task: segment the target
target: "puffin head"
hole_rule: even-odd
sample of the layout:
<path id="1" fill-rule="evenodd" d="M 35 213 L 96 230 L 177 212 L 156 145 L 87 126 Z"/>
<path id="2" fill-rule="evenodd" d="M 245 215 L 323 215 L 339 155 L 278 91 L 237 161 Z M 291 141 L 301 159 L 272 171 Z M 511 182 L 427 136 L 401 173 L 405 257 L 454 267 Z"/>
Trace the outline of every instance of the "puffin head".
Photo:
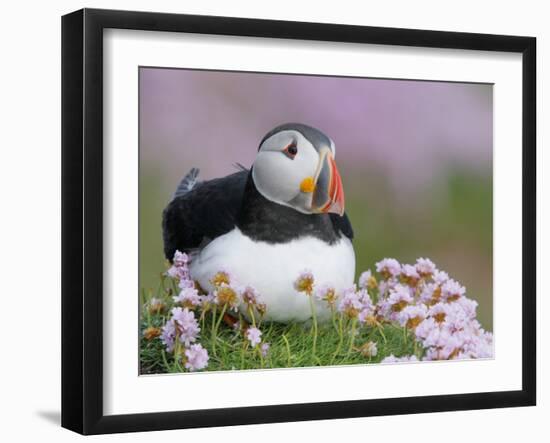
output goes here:
<path id="1" fill-rule="evenodd" d="M 290 207 L 305 214 L 334 213 L 344 215 L 344 195 L 342 181 L 335 162 L 335 146 L 333 141 L 327 136 L 317 129 L 303 124 L 295 123 L 287 123 L 273 129 L 265 135 L 260 144 L 257 156 L 252 167 L 252 177 L 257 190 L 267 199 L 273 202 Z"/>

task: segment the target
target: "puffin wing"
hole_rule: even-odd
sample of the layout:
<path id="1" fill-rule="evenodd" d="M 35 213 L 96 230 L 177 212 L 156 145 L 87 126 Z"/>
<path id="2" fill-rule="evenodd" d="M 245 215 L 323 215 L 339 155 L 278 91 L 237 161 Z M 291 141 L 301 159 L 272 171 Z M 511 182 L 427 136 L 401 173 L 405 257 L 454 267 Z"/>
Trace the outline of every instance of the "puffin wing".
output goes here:
<path id="1" fill-rule="evenodd" d="M 329 213 L 333 226 L 333 227 L 336 232 L 340 231 L 344 235 L 352 241 L 354 235 L 352 226 L 348 217 L 345 212 L 343 216 L 337 215 L 339 214 Z"/>
<path id="2" fill-rule="evenodd" d="M 173 196 L 173 199 L 182 196 L 191 190 L 196 186 L 198 177 L 200 170 L 197 168 L 193 167 L 183 178 L 180 182 Z"/>
<path id="3" fill-rule="evenodd" d="M 210 241 L 230 231 L 235 227 L 237 217 L 241 207 L 244 190 L 248 175 L 248 171 L 243 170 L 222 178 L 207 181 L 197 182 L 198 169 L 193 168 L 182 180 L 176 191 L 172 200 L 164 210 L 162 223 L 165 257 L 171 261 L 176 250 L 188 253 L 192 253 L 203 248 Z"/>

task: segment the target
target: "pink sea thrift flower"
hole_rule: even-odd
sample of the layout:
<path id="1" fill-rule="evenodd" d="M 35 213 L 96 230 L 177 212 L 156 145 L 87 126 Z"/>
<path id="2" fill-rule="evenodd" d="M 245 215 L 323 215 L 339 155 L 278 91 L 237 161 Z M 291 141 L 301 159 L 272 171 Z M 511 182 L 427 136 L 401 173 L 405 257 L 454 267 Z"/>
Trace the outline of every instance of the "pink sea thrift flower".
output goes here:
<path id="1" fill-rule="evenodd" d="M 176 251 L 173 258 L 173 264 L 176 266 L 181 267 L 186 266 L 189 262 L 189 258 L 187 254 L 183 253 L 178 250 L 176 250 Z"/>
<path id="2" fill-rule="evenodd" d="M 335 288 L 332 285 L 325 284 L 315 290 L 315 296 L 318 300 L 326 302 L 329 306 L 333 307 L 335 304 L 338 298 Z"/>
<path id="3" fill-rule="evenodd" d="M 169 352 L 172 352 L 175 346 L 176 337 L 179 337 L 179 341 L 187 347 L 191 343 L 195 342 L 200 331 L 200 328 L 193 312 L 186 308 L 177 307 L 172 309 L 172 316 L 164 326 L 162 330 L 161 339 Z"/>
<path id="4" fill-rule="evenodd" d="M 459 306 L 463 310 L 466 317 L 472 320 L 475 319 L 478 303 L 474 300 L 470 299 L 466 297 L 460 297 L 453 305 Z"/>
<path id="5" fill-rule="evenodd" d="M 270 348 L 270 344 L 268 343 L 262 343 L 260 347 L 261 353 L 263 357 L 266 357 L 268 353 Z"/>
<path id="6" fill-rule="evenodd" d="M 381 280 L 378 284 L 379 294 L 380 292 L 381 296 L 386 296 L 389 291 L 394 288 L 396 284 L 398 284 L 397 280 L 392 278 L 393 279 L 385 280 Z"/>
<path id="7" fill-rule="evenodd" d="M 493 346 L 493 334 L 480 328 L 473 327 L 470 333 L 470 341 L 463 346 L 463 352 L 468 354 L 472 358 L 492 358 L 494 349 Z"/>
<path id="8" fill-rule="evenodd" d="M 379 298 L 377 305 L 377 313 L 385 319 L 389 321 L 398 321 L 398 313 L 402 311 L 405 307 L 414 302 L 413 293 L 413 288 L 400 284 L 395 284 L 389 291 L 389 295 L 386 297 L 383 296 Z"/>
<path id="9" fill-rule="evenodd" d="M 169 320 L 162 328 L 161 337 L 160 335 L 161 340 L 166 347 L 167 352 L 172 352 L 174 348 L 176 333 L 176 329 L 175 324 L 173 320 Z"/>
<path id="10" fill-rule="evenodd" d="M 172 278 L 178 279 L 181 280 L 186 280 L 189 276 L 187 268 L 181 267 L 171 266 L 166 273 L 166 274 Z"/>
<path id="11" fill-rule="evenodd" d="M 194 313 L 186 308 L 184 309 L 177 307 L 172 309 L 172 318 L 179 333 L 180 340 L 184 345 L 189 346 L 190 343 L 196 341 L 200 329 Z"/>
<path id="12" fill-rule="evenodd" d="M 366 289 L 362 289 L 356 292 L 362 304 L 363 309 L 374 309 L 374 305 L 371 298 L 369 294 Z"/>
<path id="13" fill-rule="evenodd" d="M 361 274 L 359 278 L 358 283 L 359 288 L 364 289 L 373 289 L 377 287 L 377 282 L 375 277 L 373 276 L 371 271 L 367 270 Z"/>
<path id="14" fill-rule="evenodd" d="M 194 281 L 188 278 L 183 278 L 179 280 L 178 287 L 181 289 L 191 288 L 195 288 L 195 284 Z"/>
<path id="15" fill-rule="evenodd" d="M 361 303 L 361 310 L 358 316 L 359 322 L 362 323 L 369 322 L 375 319 L 374 314 L 375 316 L 375 307 L 370 296 L 366 290 L 361 290 L 357 293 Z"/>
<path id="16" fill-rule="evenodd" d="M 442 298 L 448 302 L 456 301 L 465 294 L 465 288 L 454 280 L 451 279 L 447 281 L 442 285 L 441 294 L 442 292 Z"/>
<path id="17" fill-rule="evenodd" d="M 414 329 L 426 318 L 428 309 L 423 303 L 418 305 L 409 305 L 404 308 L 397 315 L 397 320 L 401 326 L 409 328 Z"/>
<path id="18" fill-rule="evenodd" d="M 214 274 L 210 281 L 215 287 L 218 287 L 224 285 L 228 285 L 236 283 L 234 276 L 228 271 L 223 269 Z"/>
<path id="19" fill-rule="evenodd" d="M 185 350 L 185 358 L 186 356 L 185 368 L 191 371 L 195 371 L 203 369 L 208 365 L 209 356 L 207 350 L 203 348 L 201 344 L 194 344 Z"/>
<path id="20" fill-rule="evenodd" d="M 302 271 L 294 283 L 294 288 L 299 292 L 304 292 L 308 295 L 311 295 L 313 293 L 314 281 L 314 277 L 311 271 L 306 269 Z"/>
<path id="21" fill-rule="evenodd" d="M 430 307 L 428 311 L 428 315 L 437 323 L 443 323 L 447 319 L 447 315 L 449 311 L 449 304 L 439 302 Z"/>
<path id="22" fill-rule="evenodd" d="M 231 285 L 226 283 L 222 283 L 217 288 L 214 293 L 215 302 L 220 306 L 235 310 L 236 311 L 238 306 L 240 302 L 239 290 Z"/>
<path id="23" fill-rule="evenodd" d="M 430 259 L 426 258 L 418 258 L 416 262 L 416 270 L 420 276 L 424 278 L 433 276 L 437 269 L 435 265 Z"/>
<path id="24" fill-rule="evenodd" d="M 406 305 L 413 302 L 413 297 L 410 288 L 401 284 L 397 284 L 390 292 L 388 299 L 388 303 L 389 303 L 393 312 L 399 312 L 404 309 Z"/>
<path id="25" fill-rule="evenodd" d="M 174 302 L 190 309 L 199 306 L 201 303 L 201 299 L 198 292 L 194 286 L 190 287 L 184 287 L 180 292 L 178 296 L 173 297 Z"/>
<path id="26" fill-rule="evenodd" d="M 250 306 L 254 306 L 258 304 L 260 298 L 259 294 L 257 290 L 251 286 L 247 286 L 241 289 L 241 295 L 243 302 Z"/>
<path id="27" fill-rule="evenodd" d="M 376 323 L 375 321 L 376 319 L 374 315 L 374 309 L 362 309 L 358 316 L 358 321 L 362 324 L 366 323 L 371 325 Z"/>
<path id="28" fill-rule="evenodd" d="M 439 328 L 438 323 L 433 317 L 428 317 L 421 322 L 415 329 L 415 334 L 418 340 L 422 342 L 431 334 L 433 330 Z"/>
<path id="29" fill-rule="evenodd" d="M 176 251 L 173 258 L 173 263 L 167 272 L 167 275 L 173 278 L 176 278 L 180 280 L 185 280 L 189 278 L 188 264 L 189 260 L 188 255 L 179 251 Z"/>
<path id="30" fill-rule="evenodd" d="M 440 289 L 438 285 L 434 283 L 428 283 L 424 285 L 423 285 L 422 289 L 420 293 L 419 299 L 422 303 L 429 304 L 433 303 L 436 292 L 440 292 Z"/>
<path id="31" fill-rule="evenodd" d="M 441 285 L 444 283 L 449 279 L 449 275 L 444 271 L 437 270 L 434 272 L 433 279 L 436 284 Z"/>
<path id="32" fill-rule="evenodd" d="M 262 332 L 257 328 L 255 327 L 249 327 L 246 332 L 246 337 L 249 341 L 252 347 L 254 347 L 259 344 L 260 345 Z"/>
<path id="33" fill-rule="evenodd" d="M 389 279 L 390 277 L 394 277 L 398 276 L 401 271 L 401 266 L 397 260 L 392 258 L 385 258 L 376 264 L 376 271 L 381 274 L 384 279 Z"/>
<path id="34" fill-rule="evenodd" d="M 362 293 L 356 292 L 356 287 L 352 287 L 343 291 L 338 307 L 338 311 L 344 313 L 347 317 L 352 318 L 356 318 L 359 314 L 363 308 L 362 297 Z"/>
<path id="35" fill-rule="evenodd" d="M 439 353 L 439 359 L 445 360 L 455 358 L 459 354 L 462 347 L 464 343 L 462 338 L 458 334 L 454 334 L 449 336 L 443 346 L 438 349 Z"/>
<path id="36" fill-rule="evenodd" d="M 402 266 L 401 271 L 401 278 L 403 282 L 411 286 L 415 286 L 420 278 L 420 276 L 414 266 L 407 264 L 406 264 Z"/>
<path id="37" fill-rule="evenodd" d="M 416 336 L 420 338 L 422 343 L 425 348 L 435 347 L 436 348 L 441 348 L 446 345 L 447 341 L 451 339 L 452 334 L 447 327 L 441 326 L 430 318 L 419 324 L 415 331 Z"/>
<path id="38" fill-rule="evenodd" d="M 447 315 L 443 324 L 444 327 L 452 334 L 459 332 L 472 327 L 476 328 L 480 327 L 478 322 L 474 319 L 469 318 L 464 310 L 460 306 L 456 306 L 454 304 L 449 306 L 447 310 Z"/>

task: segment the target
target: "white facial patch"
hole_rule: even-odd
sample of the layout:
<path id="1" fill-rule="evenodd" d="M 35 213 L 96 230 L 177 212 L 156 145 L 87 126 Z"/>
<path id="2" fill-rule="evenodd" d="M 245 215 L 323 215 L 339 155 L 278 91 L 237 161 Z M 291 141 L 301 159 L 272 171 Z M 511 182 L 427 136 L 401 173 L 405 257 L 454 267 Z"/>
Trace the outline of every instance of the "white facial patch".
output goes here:
<path id="1" fill-rule="evenodd" d="M 319 161 L 319 154 L 310 142 L 299 131 L 287 130 L 275 134 L 264 141 L 259 151 L 253 166 L 252 175 L 257 189 L 268 200 L 294 208 L 302 212 L 309 212 L 307 207 L 296 207 L 288 203 L 301 194 L 300 184 L 307 177 L 314 177 Z M 290 143 L 295 143 L 298 151 L 293 159 L 288 156 L 283 152 Z"/>

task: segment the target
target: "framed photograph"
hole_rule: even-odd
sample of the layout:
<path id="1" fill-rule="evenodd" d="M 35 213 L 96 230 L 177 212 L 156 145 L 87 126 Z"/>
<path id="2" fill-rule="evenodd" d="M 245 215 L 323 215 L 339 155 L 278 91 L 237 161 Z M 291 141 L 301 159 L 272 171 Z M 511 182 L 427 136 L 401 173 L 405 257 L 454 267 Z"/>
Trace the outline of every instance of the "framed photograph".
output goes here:
<path id="1" fill-rule="evenodd" d="M 536 278 L 535 38 L 236 18 L 83 9 L 62 17 L 62 255 L 62 426 L 83 434 L 93 434 L 535 405 L 536 399 Z"/>

